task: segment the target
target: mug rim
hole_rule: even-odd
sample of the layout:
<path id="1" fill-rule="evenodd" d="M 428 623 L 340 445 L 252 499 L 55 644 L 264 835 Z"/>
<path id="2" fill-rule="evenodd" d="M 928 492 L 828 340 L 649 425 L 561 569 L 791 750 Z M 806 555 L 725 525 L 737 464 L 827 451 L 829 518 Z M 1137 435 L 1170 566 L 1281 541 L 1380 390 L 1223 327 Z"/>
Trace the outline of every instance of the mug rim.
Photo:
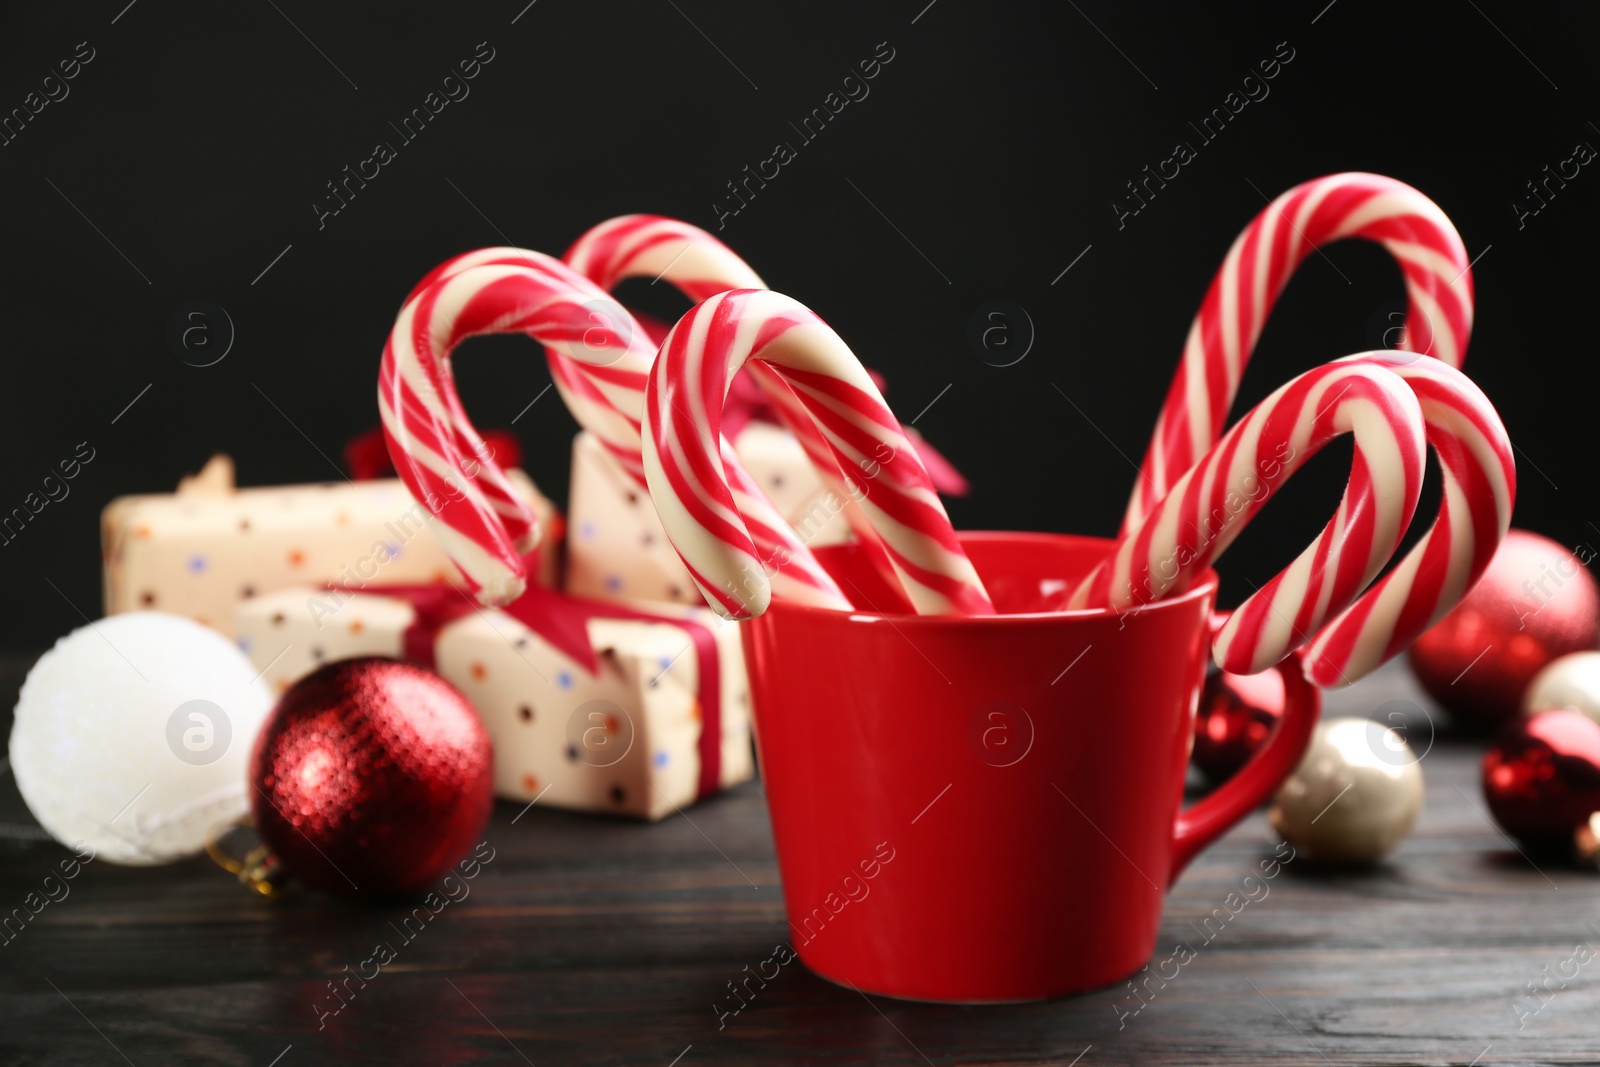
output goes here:
<path id="1" fill-rule="evenodd" d="M 887 619 L 891 624 L 936 625 L 967 624 L 989 626 L 1035 623 L 1042 621 L 1083 621 L 1142 614 L 1153 611 L 1177 610 L 1205 597 L 1214 597 L 1219 587 L 1219 577 L 1213 568 L 1207 568 L 1189 589 L 1178 595 L 1160 598 L 1138 607 L 1065 609 L 1054 611 L 977 615 L 923 615 L 901 612 L 885 612 L 854 608 L 840 609 L 773 598 L 766 612 L 749 621 L 755 621 L 776 611 L 794 615 L 832 617 L 840 621 L 868 623 Z M 974 530 L 956 532 L 962 542 L 1065 541 L 1099 543 L 1109 548 L 1115 544 L 1115 538 L 1041 531 Z M 818 552 L 837 546 L 819 546 Z"/>

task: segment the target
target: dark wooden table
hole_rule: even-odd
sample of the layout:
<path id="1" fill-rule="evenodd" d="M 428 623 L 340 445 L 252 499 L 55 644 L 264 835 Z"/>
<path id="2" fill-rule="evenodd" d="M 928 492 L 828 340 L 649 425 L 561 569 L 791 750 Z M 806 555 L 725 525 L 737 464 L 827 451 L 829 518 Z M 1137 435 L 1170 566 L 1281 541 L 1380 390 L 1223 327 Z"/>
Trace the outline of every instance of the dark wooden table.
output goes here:
<path id="1" fill-rule="evenodd" d="M 1487 821 L 1478 784 L 1478 745 L 1440 735 L 1424 760 L 1428 797 L 1416 832 L 1385 865 L 1366 872 L 1325 872 L 1294 862 L 1137 1015 L 1118 1023 L 1124 987 L 1028 1005 L 960 1009 L 869 998 L 819 980 L 794 963 L 721 1029 L 712 1003 L 786 937 L 781 895 L 761 789 L 753 783 L 655 826 L 575 815 L 499 804 L 487 836 L 497 853 L 463 900 L 448 907 L 318 1031 L 317 1004 L 330 1004 L 327 983 L 368 957 L 377 941 L 401 942 L 394 927 L 407 908 L 356 904 L 307 893 L 276 901 L 255 897 L 203 859 L 151 870 L 93 863 L 0 954 L 0 1064 L 293 1066 L 322 1063 L 609 1065 L 802 1064 L 1479 1064 L 1600 1062 L 1600 961 L 1587 964 L 1547 1001 L 1527 1001 L 1527 984 L 1561 971 L 1580 942 L 1600 945 L 1600 875 L 1530 864 Z M 1160 942 L 1184 939 L 1270 850 L 1270 831 L 1258 813 L 1197 861 L 1168 898 Z M 66 851 L 50 843 L 14 840 L 31 822 L 7 774 L 0 786 L 0 905 L 9 910 L 37 887 Z M 1392 667 L 1328 702 L 1331 714 L 1367 714 L 1389 699 L 1418 700 L 1403 670 Z M 0 689 L 9 705 L 29 658 L 0 663 Z M 1513 1003 L 1543 1005 L 1520 1029 Z"/>

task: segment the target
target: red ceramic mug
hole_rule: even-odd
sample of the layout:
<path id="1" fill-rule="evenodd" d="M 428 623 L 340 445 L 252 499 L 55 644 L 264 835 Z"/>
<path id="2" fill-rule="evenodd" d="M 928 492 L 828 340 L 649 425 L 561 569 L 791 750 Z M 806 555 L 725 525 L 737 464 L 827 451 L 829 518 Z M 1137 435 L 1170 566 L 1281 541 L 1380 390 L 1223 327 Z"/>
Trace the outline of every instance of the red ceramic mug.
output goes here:
<path id="1" fill-rule="evenodd" d="M 777 602 L 748 628 L 757 739 L 793 944 L 815 974 L 867 992 L 929 1001 L 974 1002 L 1038 999 L 1108 985 L 1138 970 L 1153 954 L 1164 893 L 1191 858 L 1266 799 L 1299 761 L 1320 710 L 1319 696 L 1292 659 L 1281 665 L 1287 708 L 1272 736 L 1230 781 L 1184 812 L 1180 808 L 1194 718 L 1207 660 L 1216 580 L 1212 573 L 1187 593 L 1120 616 L 1108 610 L 1044 612 L 1051 596 L 1087 572 L 1111 547 L 1104 539 L 1035 533 L 966 533 L 960 538 L 1001 613 L 993 617 L 925 617 L 879 614 L 870 607 L 893 599 L 856 545 L 819 548 L 818 557 L 862 610 L 850 612 Z"/>

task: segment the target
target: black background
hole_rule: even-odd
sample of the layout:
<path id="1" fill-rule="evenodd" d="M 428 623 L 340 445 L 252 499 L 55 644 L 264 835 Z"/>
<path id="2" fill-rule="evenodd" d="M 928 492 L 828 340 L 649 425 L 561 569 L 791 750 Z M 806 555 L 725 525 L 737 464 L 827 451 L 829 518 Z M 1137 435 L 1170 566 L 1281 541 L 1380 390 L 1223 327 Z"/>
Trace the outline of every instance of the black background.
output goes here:
<path id="1" fill-rule="evenodd" d="M 101 0 L 84 4 L 7 5 L 0 19 L 0 111 L 9 112 L 84 40 L 96 57 L 0 154 L 0 306 L 6 346 L 0 511 L 10 512 L 83 440 L 96 451 L 63 502 L 49 504 L 0 554 L 1 642 L 37 648 L 99 612 L 98 510 L 119 493 L 165 491 L 217 450 L 235 456 L 243 485 L 330 479 L 343 442 L 374 424 L 377 357 L 401 297 L 431 265 L 469 248 L 509 242 L 557 254 L 594 221 L 634 210 L 676 215 L 715 231 L 726 182 L 759 160 L 883 41 L 894 61 L 719 234 L 773 285 L 817 309 L 890 384 L 889 401 L 906 420 L 953 385 L 917 422 L 976 485 L 951 508 L 958 525 L 1112 533 L 1193 312 L 1231 240 L 1274 194 L 1318 174 L 1357 169 L 1391 174 L 1428 192 L 1455 220 L 1477 265 L 1478 320 L 1467 368 L 1499 406 L 1519 451 L 1518 523 L 1572 544 L 1600 541 L 1592 468 L 1596 370 L 1591 336 L 1600 176 L 1586 170 L 1520 230 L 1512 206 L 1529 180 L 1599 137 L 1593 7 L 1480 0 L 1402 6 L 1359 0 L 1234 5 L 933 3 L 744 5 L 720 0 L 348 5 Z M 1308 260 L 1278 306 L 1246 381 L 1241 406 L 1312 363 L 1374 346 L 1402 294 L 1398 271 L 1379 248 L 1349 243 Z M 1284 563 L 1329 514 L 1343 476 L 1335 447 L 1283 493 L 1223 563 L 1234 596 Z M 1121 231 L 1111 201 L 1282 43 L 1295 52 L 1263 100 L 1251 104 Z M 505 427 L 549 381 L 538 350 L 520 338 L 473 341 L 456 364 L 478 426 Z M 494 61 L 340 213 L 320 228 L 313 205 L 344 166 L 358 163 L 482 41 Z M 986 366 L 965 340 L 972 312 L 994 298 L 1025 307 L 1038 334 L 1028 357 L 1010 368 Z M 551 393 L 518 422 L 531 473 L 553 496 L 564 497 L 572 422 Z M 225 307 L 238 335 L 227 358 L 208 368 L 185 365 L 165 339 L 174 311 L 197 298 Z M 683 301 L 633 285 L 646 310 L 672 315 Z"/>

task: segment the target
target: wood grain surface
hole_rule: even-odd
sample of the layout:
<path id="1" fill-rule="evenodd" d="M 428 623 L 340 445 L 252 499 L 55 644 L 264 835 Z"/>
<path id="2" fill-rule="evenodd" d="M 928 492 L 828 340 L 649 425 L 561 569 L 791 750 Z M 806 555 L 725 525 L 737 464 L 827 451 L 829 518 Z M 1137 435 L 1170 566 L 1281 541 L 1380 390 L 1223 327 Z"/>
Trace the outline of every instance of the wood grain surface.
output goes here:
<path id="1" fill-rule="evenodd" d="M 726 987 L 785 940 L 781 890 L 759 782 L 651 826 L 501 803 L 486 836 L 496 854 L 462 898 L 407 941 L 397 930 L 409 906 L 358 904 L 303 892 L 275 902 L 254 896 L 204 859 L 148 870 L 94 863 L 0 951 L 0 1064 L 13 1065 L 215 1064 L 290 1067 L 324 1063 L 605 1065 L 924 1064 L 1496 1064 L 1600 1062 L 1600 964 L 1590 963 L 1546 1000 L 1527 1000 L 1527 985 L 1558 969 L 1580 942 L 1600 945 L 1600 875 L 1527 861 L 1488 823 L 1478 783 L 1479 744 L 1439 730 L 1423 761 L 1428 795 L 1417 831 L 1385 864 L 1368 871 L 1325 871 L 1294 861 L 1135 1016 L 1126 986 L 1030 1005 L 962 1008 L 873 999 L 815 978 L 794 961 L 736 1015 L 717 1016 L 731 1005 Z M 1170 895 L 1161 929 L 1162 956 L 1213 911 L 1273 845 L 1259 812 L 1200 858 Z M 8 774 L 0 782 L 0 911 L 20 905 L 67 852 L 30 836 L 31 821 Z M 1430 717 L 1402 668 L 1391 666 L 1347 692 L 1329 695 L 1328 714 L 1369 714 L 1388 701 L 1405 701 L 1414 745 L 1427 747 Z M 395 946 L 398 958 L 330 1015 L 328 983 L 356 970 L 380 940 Z M 8 707 L 31 656 L 0 661 Z"/>

